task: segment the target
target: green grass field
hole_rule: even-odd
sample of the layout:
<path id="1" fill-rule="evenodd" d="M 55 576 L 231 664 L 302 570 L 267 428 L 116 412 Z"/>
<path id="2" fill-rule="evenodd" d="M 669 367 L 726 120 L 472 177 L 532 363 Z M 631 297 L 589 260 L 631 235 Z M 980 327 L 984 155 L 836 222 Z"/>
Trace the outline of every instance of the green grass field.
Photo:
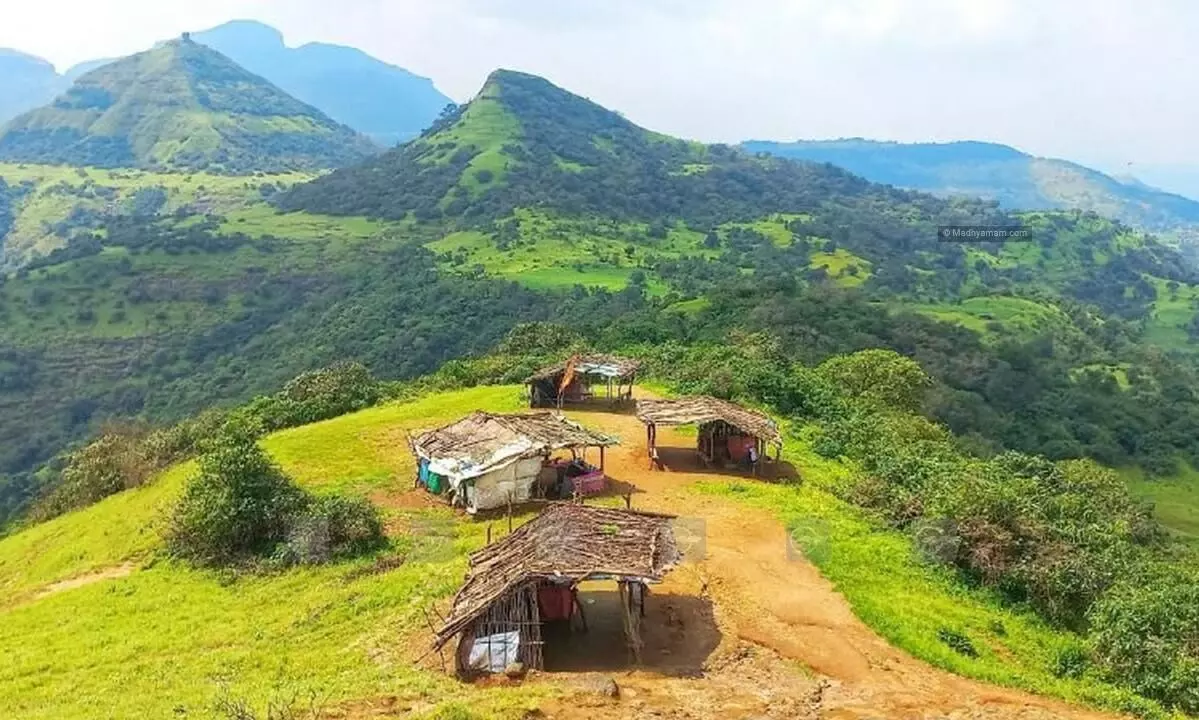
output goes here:
<path id="1" fill-rule="evenodd" d="M 814 270 L 823 268 L 829 277 L 835 284 L 845 287 L 855 287 L 865 282 L 871 275 L 871 264 L 867 261 L 842 248 L 838 248 L 832 252 L 816 252 L 812 253 L 809 267 Z"/>
<path id="2" fill-rule="evenodd" d="M 192 570 L 160 557 L 160 528 L 164 515 L 194 466 L 189 464 L 173 469 L 153 483 L 0 540 L 0 708 L 0 717 L 64 720 L 103 717 L 208 717 L 218 698 L 245 699 L 261 711 L 267 703 L 314 697 L 331 707 L 352 700 L 370 701 L 395 696 L 400 704 L 419 715 L 453 703 L 468 705 L 481 716 L 519 717 L 545 687 L 478 692 L 433 669 L 419 669 L 412 661 L 424 652 L 425 609 L 452 592 L 462 576 L 466 552 L 483 544 L 484 525 L 458 522 L 445 510 L 386 510 L 390 528 L 419 528 L 419 532 L 392 531 L 392 553 L 407 558 L 400 568 L 373 574 L 373 558 L 264 576 L 241 576 Z M 403 432 L 440 423 L 480 407 L 506 411 L 519 406 L 516 387 L 493 387 L 439 395 L 411 403 L 386 405 L 334 420 L 274 434 L 263 444 L 287 472 L 313 491 L 361 494 L 409 486 L 412 468 Z M 138 568 L 128 576 L 67 590 L 39 599 L 35 593 L 51 584 L 129 562 Z"/>
<path id="3" fill-rule="evenodd" d="M 255 207 L 267 209 L 259 189 L 263 184 L 290 185 L 310 179 L 313 175 L 296 173 L 246 176 L 217 175 L 205 173 L 153 173 L 135 170 L 111 170 L 57 166 L 0 164 L 0 176 L 11 186 L 27 185 L 30 189 L 16 207 L 14 226 L 4 240 L 4 255 L 9 265 L 63 246 L 65 239 L 52 228 L 75 212 L 87 211 L 101 215 L 121 214 L 129 211 L 128 204 L 136 190 L 160 186 L 168 198 L 160 213 L 164 215 L 183 209 L 200 214 L 229 214 Z"/>
<path id="4" fill-rule="evenodd" d="M 1167 281 L 1156 278 L 1148 278 L 1157 290 L 1157 295 L 1152 316 L 1146 326 L 1145 335 L 1146 340 L 1165 349 L 1184 350 L 1194 350 L 1195 346 L 1191 343 L 1186 328 L 1195 316 L 1196 308 L 1199 304 L 1199 288 L 1183 285 L 1171 291 Z"/>
<path id="5" fill-rule="evenodd" d="M 1167 478 L 1148 478 L 1140 468 L 1124 468 L 1121 472 L 1134 494 L 1152 502 L 1158 518 L 1173 534 L 1199 549 L 1199 471 L 1183 463 L 1178 473 Z"/>
<path id="6" fill-rule="evenodd" d="M 535 289 L 567 289 L 579 285 L 617 291 L 627 287 L 634 272 L 640 270 L 646 275 L 646 286 L 650 294 L 663 294 L 669 289 L 655 274 L 642 268 L 654 258 L 677 258 L 689 255 L 712 257 L 717 253 L 702 246 L 703 234 L 680 226 L 668 229 L 664 238 L 650 238 L 646 224 L 622 223 L 606 220 L 568 219 L 529 209 L 518 209 L 515 214 L 518 236 L 503 248 L 493 236 L 477 231 L 458 231 L 426 245 L 440 255 L 442 267 L 454 271 L 469 271 L 479 265 L 490 275 L 512 280 Z"/>
<path id="7" fill-rule="evenodd" d="M 1059 334 L 1073 332 L 1077 334 L 1067 316 L 1055 307 L 1024 298 L 1005 296 L 985 296 L 970 298 L 954 304 L 928 304 L 903 306 L 933 319 L 960 325 L 989 338 L 999 333 L 1010 333 L 1026 337 L 1041 332 L 1052 331 Z"/>

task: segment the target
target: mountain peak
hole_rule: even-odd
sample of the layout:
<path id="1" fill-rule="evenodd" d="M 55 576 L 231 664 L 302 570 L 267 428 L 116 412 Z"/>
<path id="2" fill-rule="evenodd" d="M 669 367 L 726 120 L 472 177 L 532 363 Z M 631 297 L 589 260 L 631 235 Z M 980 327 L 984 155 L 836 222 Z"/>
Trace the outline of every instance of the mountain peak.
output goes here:
<path id="1" fill-rule="evenodd" d="M 16 118 L 0 137 L 0 158 L 15 161 L 81 165 L 227 171 L 315 169 L 343 165 L 371 154 L 370 142 L 211 49 L 188 38 L 178 38 L 87 72 L 51 104 Z"/>
<path id="2" fill-rule="evenodd" d="M 246 19 L 237 19 L 222 24 L 204 31 L 195 33 L 193 39 L 202 38 L 201 43 L 208 45 L 228 43 L 246 45 L 255 45 L 261 48 L 282 49 L 286 47 L 282 32 L 271 26 L 256 20 Z"/>

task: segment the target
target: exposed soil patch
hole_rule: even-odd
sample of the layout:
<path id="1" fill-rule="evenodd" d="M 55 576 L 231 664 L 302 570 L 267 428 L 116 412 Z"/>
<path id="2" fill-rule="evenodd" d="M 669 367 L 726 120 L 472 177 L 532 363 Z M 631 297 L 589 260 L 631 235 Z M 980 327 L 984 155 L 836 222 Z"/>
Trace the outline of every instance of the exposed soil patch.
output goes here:
<path id="1" fill-rule="evenodd" d="M 668 653 L 679 652 L 674 665 L 648 655 L 643 669 L 609 675 L 621 686 L 618 700 L 573 688 L 585 675 L 550 673 L 545 676 L 569 689 L 566 698 L 542 708 L 547 717 L 576 718 L 660 717 L 665 718 L 955 718 L 1094 719 L 1115 717 L 1044 698 L 963 678 L 931 666 L 889 645 L 854 615 L 847 602 L 810 562 L 788 555 L 784 526 L 768 512 L 684 490 L 696 481 L 728 478 L 725 472 L 702 468 L 685 449 L 693 447 L 696 438 L 660 427 L 657 445 L 672 448 L 666 470 L 649 472 L 644 428 L 632 415 L 589 411 L 569 413 L 580 422 L 621 436 L 622 446 L 608 450 L 608 475 L 634 487 L 633 508 L 675 513 L 703 527 L 705 559 L 676 569 L 650 596 L 659 601 L 678 597 L 707 598 L 710 602 L 674 603 L 674 619 L 648 618 L 644 630 L 689 637 L 666 645 Z M 670 667 L 694 669 L 687 673 L 671 672 Z"/>
<path id="2" fill-rule="evenodd" d="M 125 577 L 131 574 L 137 566 L 132 563 L 125 563 L 120 565 L 53 583 L 42 588 L 35 594 L 33 599 L 38 600 L 58 593 L 92 584 L 106 580 Z"/>

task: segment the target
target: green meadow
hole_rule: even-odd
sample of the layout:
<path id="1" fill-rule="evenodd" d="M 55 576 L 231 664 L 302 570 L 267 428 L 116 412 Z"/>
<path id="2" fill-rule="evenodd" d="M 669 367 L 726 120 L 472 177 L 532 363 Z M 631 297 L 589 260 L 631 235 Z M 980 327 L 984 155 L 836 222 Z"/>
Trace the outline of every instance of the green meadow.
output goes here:
<path id="1" fill-rule="evenodd" d="M 354 701 L 391 703 L 395 709 L 420 716 L 468 704 L 479 717 L 519 717 L 548 689 L 535 685 L 513 690 L 476 691 L 441 673 L 438 660 L 415 663 L 426 652 L 426 611 L 456 588 L 464 570 L 466 553 L 484 543 L 484 525 L 457 521 L 447 509 L 386 510 L 392 546 L 381 554 L 400 566 L 376 565 L 378 557 L 258 576 L 193 570 L 162 557 L 159 531 L 168 509 L 195 465 L 189 463 L 169 470 L 153 483 L 0 540 L 0 713 L 0 717 L 64 720 L 104 717 L 209 717 L 218 700 L 246 701 L 260 712 L 270 703 L 335 707 Z M 488 387 L 377 407 L 342 418 L 277 433 L 263 442 L 270 453 L 297 481 L 315 492 L 360 494 L 407 489 L 412 469 L 403 432 L 447 421 L 476 408 L 511 410 L 519 405 L 516 387 Z M 130 563 L 131 574 L 41 596 L 52 584 Z"/>

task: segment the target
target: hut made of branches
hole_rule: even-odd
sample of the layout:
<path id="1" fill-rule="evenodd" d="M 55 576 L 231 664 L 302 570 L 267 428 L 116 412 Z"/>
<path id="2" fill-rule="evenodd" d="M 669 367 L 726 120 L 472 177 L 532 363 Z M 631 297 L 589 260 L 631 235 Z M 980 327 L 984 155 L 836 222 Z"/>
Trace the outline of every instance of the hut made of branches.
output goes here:
<path id="1" fill-rule="evenodd" d="M 766 445 L 775 447 L 776 454 L 781 454 L 782 437 L 776 423 L 765 414 L 727 401 L 707 396 L 697 396 L 677 399 L 653 400 L 639 400 L 636 406 L 636 415 L 647 427 L 647 443 L 652 461 L 657 461 L 657 426 L 698 425 L 700 430 L 699 435 L 700 450 L 710 460 L 717 441 L 730 437 L 747 437 L 757 439 L 756 451 L 759 457 L 765 456 Z"/>
<path id="2" fill-rule="evenodd" d="M 450 615 L 436 634 L 434 647 L 439 649 L 456 637 L 460 637 L 456 665 L 460 672 L 467 670 L 472 644 L 515 633 L 518 645 L 513 656 L 527 668 L 543 668 L 538 588 L 546 584 L 572 587 L 585 580 L 613 580 L 620 583 L 625 611 L 625 629 L 632 657 L 639 658 L 641 644 L 639 626 L 645 585 L 659 582 L 680 560 L 671 523 L 674 516 L 569 503 L 551 503 L 538 516 L 502 539 L 472 554 L 464 583 L 455 596 Z"/>
<path id="3" fill-rule="evenodd" d="M 563 361 L 539 370 L 524 381 L 529 388 L 529 406 L 560 406 L 566 402 L 579 402 L 596 396 L 592 389 L 595 383 L 603 383 L 606 399 L 614 405 L 632 399 L 632 391 L 641 362 L 636 359 L 606 354 L 574 355 Z"/>
<path id="4" fill-rule="evenodd" d="M 443 490 L 452 504 L 464 506 L 468 511 L 489 509 L 530 500 L 544 459 L 556 451 L 566 449 L 585 452 L 587 448 L 599 448 L 602 469 L 604 448 L 620 443 L 617 438 L 592 430 L 553 412 L 532 412 L 505 414 L 477 411 L 461 420 L 410 438 L 410 447 L 417 460 L 418 481 L 430 487 L 430 475 L 449 486 Z"/>

